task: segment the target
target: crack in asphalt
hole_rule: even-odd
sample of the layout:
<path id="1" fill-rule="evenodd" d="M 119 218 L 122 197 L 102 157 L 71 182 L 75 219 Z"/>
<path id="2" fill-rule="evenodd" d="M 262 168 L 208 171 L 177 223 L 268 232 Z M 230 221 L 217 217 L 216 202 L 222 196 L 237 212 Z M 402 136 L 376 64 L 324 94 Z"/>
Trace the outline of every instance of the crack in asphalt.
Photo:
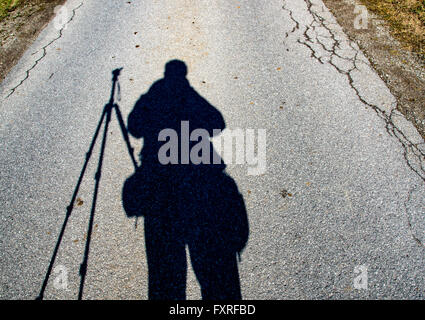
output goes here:
<path id="1" fill-rule="evenodd" d="M 417 237 L 413 229 L 410 218 L 408 207 L 408 203 L 410 202 L 413 191 L 417 190 L 416 189 L 416 187 L 414 187 L 409 190 L 406 201 L 404 203 L 405 210 L 406 214 L 406 218 L 409 230 L 409 232 L 414 240 L 416 242 L 421 246 L 424 248 L 425 248 L 425 244 Z"/>
<path id="2" fill-rule="evenodd" d="M 9 94 L 4 98 L 6 99 L 10 97 L 29 77 L 30 73 L 47 54 L 47 48 L 63 36 L 63 32 L 71 21 L 74 19 L 76 12 L 83 4 L 83 2 L 81 2 L 78 6 L 73 9 L 72 10 L 72 14 L 70 18 L 67 22 L 63 24 L 62 28 L 59 31 L 59 35 L 44 46 L 40 49 L 33 53 L 31 54 L 34 55 L 41 51 L 42 49 L 43 53 L 41 57 L 35 60 L 34 64 L 28 69 L 25 72 L 25 76 L 15 87 L 11 88 Z"/>
<path id="3" fill-rule="evenodd" d="M 285 39 L 296 33 L 298 29 L 302 31 L 301 35 L 296 40 L 299 44 L 304 45 L 311 53 L 311 57 L 322 64 L 328 63 L 339 73 L 346 77 L 350 86 L 353 90 L 360 101 L 366 106 L 374 110 L 380 119 L 384 121 L 386 130 L 389 135 L 395 137 L 401 144 L 403 148 L 405 160 L 410 169 L 414 172 L 425 182 L 425 152 L 419 148 L 423 143 L 412 143 L 403 131 L 394 124 L 393 118 L 398 108 L 398 101 L 388 114 L 377 105 L 368 102 L 362 95 L 359 88 L 355 84 L 352 72 L 356 71 L 361 73 L 359 66 L 362 62 L 365 66 L 371 67 L 370 61 L 359 60 L 360 49 L 355 42 L 346 35 L 348 40 L 339 38 L 337 32 L 331 28 L 332 25 L 339 26 L 338 24 L 329 22 L 316 10 L 313 7 L 318 5 L 309 0 L 304 0 L 312 20 L 309 24 L 304 25 L 302 30 L 301 23 L 294 18 L 294 14 L 291 9 L 288 9 L 285 0 L 282 8 L 289 14 L 291 21 L 295 24 L 291 31 L 285 33 Z M 337 58 L 351 64 L 351 68 L 344 68 L 338 65 Z M 337 51 L 351 50 L 352 57 L 346 57 Z M 320 39 L 326 39 L 332 43 L 328 46 L 325 41 Z M 319 31 L 324 31 L 326 35 L 320 35 Z M 315 47 L 321 48 L 322 54 Z M 324 4 L 321 12 L 325 12 Z M 346 48 L 342 48 L 345 44 Z"/>
<path id="4" fill-rule="evenodd" d="M 338 39 L 336 31 L 331 28 L 332 25 L 338 26 L 338 23 L 328 23 L 325 18 L 313 9 L 314 3 L 310 0 L 304 0 L 312 20 L 309 24 L 303 25 L 304 29 L 298 37 L 296 41 L 307 48 L 311 53 L 311 57 L 322 64 L 328 63 L 339 73 L 346 77 L 350 86 L 355 93 L 358 99 L 367 107 L 373 109 L 380 119 L 384 121 L 386 130 L 389 135 L 394 137 L 402 144 L 405 161 L 410 169 L 425 182 L 425 169 L 424 165 L 425 159 L 425 143 L 412 143 L 403 131 L 395 125 L 393 117 L 398 116 L 402 116 L 397 110 L 399 105 L 398 100 L 394 107 L 390 110 L 389 114 L 376 105 L 369 102 L 362 95 L 359 88 L 355 86 L 355 81 L 352 74 L 355 71 L 361 72 L 359 68 L 359 62 L 371 67 L 370 61 L 359 60 L 360 48 L 355 46 L 355 42 L 346 34 L 348 40 Z M 414 231 L 409 217 L 408 204 L 411 199 L 411 195 L 415 188 L 408 191 L 407 199 L 404 203 L 406 214 L 406 218 L 410 234 L 415 242 L 420 246 L 424 248 L 425 246 L 417 236 Z M 284 0 L 283 9 L 288 12 L 291 21 L 295 24 L 291 31 L 285 33 L 285 39 L 288 39 L 290 35 L 295 34 L 297 30 L 301 30 L 301 23 L 295 19 L 292 10 L 288 9 Z M 338 53 L 337 50 L 345 50 L 341 47 L 345 44 L 349 47 L 346 49 L 352 50 L 352 57 L 347 57 Z M 350 68 L 346 69 L 338 65 L 335 60 L 337 58 L 352 64 Z M 332 45 L 328 46 L 320 38 L 330 40 Z M 327 32 L 327 36 L 318 34 L 319 30 Z M 315 48 L 315 44 L 322 49 L 322 54 Z M 408 159 L 412 154 L 415 159 Z M 325 10 L 322 5 L 322 12 Z"/>
<path id="5" fill-rule="evenodd" d="M 291 31 L 287 32 L 286 31 L 285 38 L 288 38 L 290 34 L 294 33 L 295 31 L 299 29 L 300 24 L 299 23 L 295 18 L 294 20 L 293 14 L 291 10 L 286 9 L 285 4 L 285 2 L 282 8 L 287 11 L 291 19 L 295 24 L 295 25 Z"/>

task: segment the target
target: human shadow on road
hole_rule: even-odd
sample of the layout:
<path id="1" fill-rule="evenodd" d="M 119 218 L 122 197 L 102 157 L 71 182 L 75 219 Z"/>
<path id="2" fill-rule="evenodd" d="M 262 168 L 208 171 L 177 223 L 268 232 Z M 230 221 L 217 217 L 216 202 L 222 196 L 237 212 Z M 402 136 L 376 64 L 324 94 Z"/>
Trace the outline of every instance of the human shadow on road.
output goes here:
<path id="1" fill-rule="evenodd" d="M 209 153 L 202 154 L 203 162 L 198 164 L 186 153 L 202 140 L 188 141 L 183 123 L 187 121 L 191 131 L 195 129 L 204 129 L 212 138 L 214 129 L 224 130 L 225 123 L 221 113 L 197 93 L 191 86 L 186 78 L 187 69 L 184 62 L 177 60 L 171 60 L 165 66 L 164 78 L 155 82 L 146 93 L 140 97 L 128 118 L 128 132 L 136 138 L 143 138 L 143 148 L 140 155 L 141 164 L 134 174 L 125 181 L 122 192 L 124 208 L 128 217 L 144 217 L 144 226 L 149 279 L 149 299 L 174 300 L 186 300 L 186 287 L 187 269 L 186 246 L 188 249 L 192 266 L 200 285 L 203 300 L 241 300 L 241 292 L 237 258 L 245 246 L 249 235 L 247 215 L 243 198 L 234 180 L 225 173 L 225 164 L 219 157 L 208 138 Z M 172 162 L 164 165 L 160 155 L 167 143 L 169 148 L 165 155 Z M 173 144 L 171 130 L 177 133 L 178 139 Z M 172 156 L 174 151 L 178 151 L 178 158 Z M 170 134 L 166 139 L 161 139 L 165 133 Z"/>

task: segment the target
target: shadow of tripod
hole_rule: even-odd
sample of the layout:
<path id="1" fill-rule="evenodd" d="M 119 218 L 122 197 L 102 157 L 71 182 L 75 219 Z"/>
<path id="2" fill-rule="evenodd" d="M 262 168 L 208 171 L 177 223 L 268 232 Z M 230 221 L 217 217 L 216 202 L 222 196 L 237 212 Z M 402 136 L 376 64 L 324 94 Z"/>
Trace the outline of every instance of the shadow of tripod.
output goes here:
<path id="1" fill-rule="evenodd" d="M 60 246 L 67 224 L 72 212 L 77 195 L 87 167 L 103 123 L 104 123 L 104 130 L 101 145 L 97 169 L 95 176 L 95 184 L 89 221 L 84 256 L 83 260 L 80 267 L 80 278 L 81 276 L 78 298 L 80 301 L 82 298 L 85 279 L 87 272 L 87 266 L 91 240 L 97 198 L 101 175 L 105 147 L 106 147 L 107 134 L 113 108 L 115 111 L 118 122 L 131 159 L 136 171 L 138 166 L 134 156 L 134 150 L 131 146 L 126 126 L 125 126 L 119 106 L 114 101 L 116 89 L 119 88 L 118 78 L 122 69 L 121 67 L 112 71 L 112 88 L 109 102 L 105 105 L 94 135 L 88 151 L 86 154 L 86 159 L 82 169 L 69 205 L 68 204 L 66 215 L 53 253 L 39 295 L 35 300 L 42 300 Z"/>

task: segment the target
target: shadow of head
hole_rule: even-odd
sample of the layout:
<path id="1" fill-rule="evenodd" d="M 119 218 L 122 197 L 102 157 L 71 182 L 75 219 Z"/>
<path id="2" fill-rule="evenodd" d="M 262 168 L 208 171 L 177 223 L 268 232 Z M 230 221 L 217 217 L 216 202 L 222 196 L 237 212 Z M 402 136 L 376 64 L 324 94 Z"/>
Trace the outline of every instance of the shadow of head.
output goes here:
<path id="1" fill-rule="evenodd" d="M 174 79 L 185 78 L 187 74 L 187 67 L 185 63 L 183 61 L 179 60 L 172 60 L 168 62 L 167 62 L 165 66 L 164 77 L 166 78 L 170 78 Z"/>

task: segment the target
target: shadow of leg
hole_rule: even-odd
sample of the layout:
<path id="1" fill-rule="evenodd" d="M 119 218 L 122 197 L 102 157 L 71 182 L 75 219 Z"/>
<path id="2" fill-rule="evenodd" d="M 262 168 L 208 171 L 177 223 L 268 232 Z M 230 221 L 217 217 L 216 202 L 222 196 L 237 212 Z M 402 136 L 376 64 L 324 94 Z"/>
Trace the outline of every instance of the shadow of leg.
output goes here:
<path id="1" fill-rule="evenodd" d="M 236 254 L 218 246 L 216 246 L 210 241 L 198 241 L 189 246 L 191 261 L 193 268 L 201 287 L 202 298 L 205 300 L 242 300 Z"/>
<path id="2" fill-rule="evenodd" d="M 149 300 L 186 300 L 186 283 L 187 265 L 185 247 L 185 243 L 178 234 L 178 230 L 173 221 L 156 217 L 145 218 L 145 229 L 146 249 L 149 277 Z"/>

